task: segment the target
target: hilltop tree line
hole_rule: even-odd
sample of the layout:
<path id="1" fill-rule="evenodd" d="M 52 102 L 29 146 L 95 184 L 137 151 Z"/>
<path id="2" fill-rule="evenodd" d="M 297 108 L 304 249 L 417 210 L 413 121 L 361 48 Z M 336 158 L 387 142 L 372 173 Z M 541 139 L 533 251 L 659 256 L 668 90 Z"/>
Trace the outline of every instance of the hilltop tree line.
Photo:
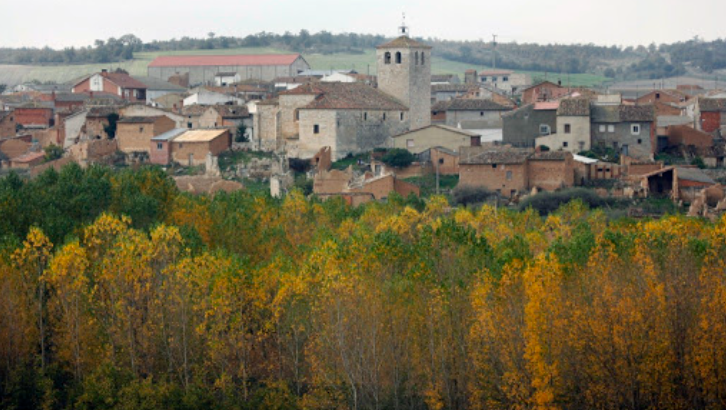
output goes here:
<path id="1" fill-rule="evenodd" d="M 659 221 L 606 220 L 603 214 L 573 202 L 549 216 L 489 207 L 451 209 L 442 197 L 425 202 L 393 196 L 386 202 L 351 208 L 341 200 L 315 201 L 294 192 L 281 199 L 242 191 L 210 197 L 185 195 L 156 167 L 117 172 L 94 166 L 84 170 L 72 164 L 58 173 L 51 169 L 30 182 L 12 175 L 0 181 L 0 408 L 87 409 L 587 409 L 720 409 L 726 402 L 726 219 L 714 223 L 671 216 Z"/>
<path id="2" fill-rule="evenodd" d="M 496 67 L 519 70 L 542 71 L 557 73 L 599 73 L 610 77 L 631 78 L 660 78 L 684 74 L 688 65 L 710 72 L 726 67 L 726 42 L 721 39 L 709 42 L 696 38 L 680 43 L 630 47 L 612 46 L 608 47 L 591 44 L 562 45 L 558 44 L 501 43 L 494 47 L 492 43 L 480 41 L 450 41 L 431 38 L 423 40 L 434 46 L 433 53 L 443 58 L 470 64 L 474 67 L 491 66 L 496 53 Z M 242 37 L 218 36 L 210 32 L 206 38 L 196 38 L 186 37 L 164 41 L 143 42 L 132 34 L 106 40 L 96 40 L 93 46 L 58 50 L 43 48 L 0 49 L 0 64 L 54 64 L 107 63 L 131 60 L 137 52 L 226 49 L 245 47 L 266 47 L 304 53 L 362 53 L 385 41 L 384 36 L 352 33 L 335 34 L 325 31 L 314 33 L 304 30 L 297 33 L 286 32 L 282 34 L 263 32 Z"/>

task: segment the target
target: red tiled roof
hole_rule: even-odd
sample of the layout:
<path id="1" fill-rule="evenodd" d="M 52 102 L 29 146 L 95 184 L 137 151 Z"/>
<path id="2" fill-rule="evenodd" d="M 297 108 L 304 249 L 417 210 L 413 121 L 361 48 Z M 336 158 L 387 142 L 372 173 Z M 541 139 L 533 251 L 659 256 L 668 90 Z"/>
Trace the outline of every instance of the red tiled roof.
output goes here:
<path id="1" fill-rule="evenodd" d="M 291 65 L 296 59 L 300 57 L 300 54 L 270 54 L 266 55 L 235 55 L 219 56 L 207 55 L 185 56 L 160 56 L 150 63 L 148 67 L 165 67 L 188 66 L 252 66 L 275 65 Z"/>
<path id="2" fill-rule="evenodd" d="M 431 49 L 432 47 L 419 42 L 408 37 L 404 35 L 397 38 L 389 42 L 383 44 L 376 47 L 377 49 L 396 48 L 416 48 Z"/>
<path id="3" fill-rule="evenodd" d="M 101 75 L 122 88 L 127 89 L 147 89 L 147 86 L 143 83 L 133 78 L 129 75 L 124 73 L 108 72 L 110 73 L 102 73 Z"/>
<path id="4" fill-rule="evenodd" d="M 394 110 L 407 111 L 408 108 L 393 98 L 379 90 L 365 84 L 359 83 L 333 83 L 310 83 L 302 85 L 294 89 L 280 93 L 280 95 L 316 95 L 316 99 L 304 108 L 308 109 L 360 109 L 383 110 Z"/>

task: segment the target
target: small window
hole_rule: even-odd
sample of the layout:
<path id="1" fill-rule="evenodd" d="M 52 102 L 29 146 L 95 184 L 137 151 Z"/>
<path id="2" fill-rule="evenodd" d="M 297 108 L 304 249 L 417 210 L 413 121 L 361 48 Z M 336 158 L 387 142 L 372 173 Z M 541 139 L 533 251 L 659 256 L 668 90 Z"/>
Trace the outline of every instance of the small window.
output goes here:
<path id="1" fill-rule="evenodd" d="M 407 139 L 406 144 L 407 148 L 413 148 L 415 145 L 414 140 L 412 139 Z"/>
<path id="2" fill-rule="evenodd" d="M 641 130 L 640 124 L 632 124 L 631 127 L 631 133 L 634 135 L 639 135 Z"/>
<path id="3" fill-rule="evenodd" d="M 571 132 L 571 124 L 565 124 L 564 127 L 564 133 L 566 134 L 570 134 Z"/>
<path id="4" fill-rule="evenodd" d="M 492 168 L 495 169 L 497 168 L 497 164 L 492 164 Z"/>
<path id="5" fill-rule="evenodd" d="M 512 172 L 513 171 L 507 171 L 506 174 L 506 180 L 512 180 L 513 175 Z"/>
<path id="6" fill-rule="evenodd" d="M 402 111 L 400 114 L 400 120 L 403 121 L 404 119 L 404 114 Z"/>
<path id="7" fill-rule="evenodd" d="M 423 65 L 425 62 L 425 54 L 423 51 L 421 54 L 421 64 Z"/>
<path id="8" fill-rule="evenodd" d="M 419 53 L 417 52 L 415 52 L 415 65 L 419 65 Z"/>
<path id="9" fill-rule="evenodd" d="M 183 143 L 179 143 L 179 147 L 180 149 L 183 148 Z"/>
<path id="10" fill-rule="evenodd" d="M 192 128 L 192 124 L 193 123 L 189 122 L 188 121 L 187 126 L 190 130 Z"/>
<path id="11" fill-rule="evenodd" d="M 608 125 L 608 132 L 610 133 L 614 133 L 615 129 L 614 131 L 614 125 Z"/>
<path id="12" fill-rule="evenodd" d="M 384 64 L 390 64 L 391 62 L 391 53 L 389 52 L 385 52 L 384 57 Z"/>
<path id="13" fill-rule="evenodd" d="M 314 124 L 313 129 L 313 133 L 315 134 L 319 134 L 319 126 L 318 124 Z"/>
<path id="14" fill-rule="evenodd" d="M 364 114 L 363 119 L 366 120 L 368 119 L 368 115 L 367 112 L 364 112 Z"/>
<path id="15" fill-rule="evenodd" d="M 660 93 L 656 93 L 655 96 L 656 99 L 660 99 Z"/>
<path id="16" fill-rule="evenodd" d="M 509 77 L 505 76 L 503 78 L 502 76 L 502 81 L 504 82 L 508 82 L 508 78 Z"/>
<path id="17" fill-rule="evenodd" d="M 484 116 L 484 112 L 482 110 L 480 113 L 480 116 Z"/>
<path id="18" fill-rule="evenodd" d="M 402 56 L 401 52 L 396 52 L 395 59 L 396 57 L 396 64 L 401 64 L 402 60 Z"/>
<path id="19" fill-rule="evenodd" d="M 563 142 L 563 147 L 568 147 L 568 142 L 566 141 Z"/>
<path id="20" fill-rule="evenodd" d="M 481 77 L 481 82 L 485 82 L 487 81 L 487 77 L 486 76 L 482 76 L 484 77 Z"/>
<path id="21" fill-rule="evenodd" d="M 640 144 L 642 144 L 642 139 L 637 139 L 637 143 Z"/>
<path id="22" fill-rule="evenodd" d="M 386 119 L 386 113 L 383 113 L 382 118 L 384 122 Z"/>
<path id="23" fill-rule="evenodd" d="M 492 77 L 492 82 L 496 82 L 498 81 L 498 77 Z"/>
<path id="24" fill-rule="evenodd" d="M 139 130 L 140 133 L 144 131 L 144 129 L 142 125 L 141 127 L 140 125 Z"/>
<path id="25" fill-rule="evenodd" d="M 550 126 L 546 124 L 541 124 L 539 130 L 540 128 L 540 135 L 550 135 L 551 129 L 550 131 Z"/>
<path id="26" fill-rule="evenodd" d="M 604 125 L 599 125 L 599 132 L 603 133 L 606 132 L 606 126 Z"/>
<path id="27" fill-rule="evenodd" d="M 158 144 L 157 142 L 157 150 L 162 150 L 163 148 L 163 144 L 159 142 Z"/>

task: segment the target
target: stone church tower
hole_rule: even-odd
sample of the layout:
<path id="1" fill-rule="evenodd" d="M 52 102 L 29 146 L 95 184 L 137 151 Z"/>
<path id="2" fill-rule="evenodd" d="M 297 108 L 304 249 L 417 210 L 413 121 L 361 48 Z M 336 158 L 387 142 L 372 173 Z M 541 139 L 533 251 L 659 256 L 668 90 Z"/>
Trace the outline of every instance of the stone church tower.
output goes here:
<path id="1" fill-rule="evenodd" d="M 431 47 L 409 38 L 407 26 L 403 25 L 399 28 L 399 37 L 394 40 L 377 47 L 377 65 L 378 89 L 398 100 L 409 107 L 409 117 L 410 129 L 416 129 L 430 125 L 431 121 Z"/>

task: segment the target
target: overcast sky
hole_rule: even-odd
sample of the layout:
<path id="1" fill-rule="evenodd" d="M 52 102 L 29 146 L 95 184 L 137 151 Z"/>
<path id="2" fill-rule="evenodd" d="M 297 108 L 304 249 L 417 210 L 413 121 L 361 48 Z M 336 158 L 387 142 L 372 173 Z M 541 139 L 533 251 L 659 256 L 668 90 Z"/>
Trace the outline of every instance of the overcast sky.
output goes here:
<path id="1" fill-rule="evenodd" d="M 631 45 L 685 41 L 697 35 L 706 40 L 726 37 L 726 0 L 548 0 L 506 0 L 496 1 L 472 0 L 228 0 L 0 0 L 1 35 L 0 46 L 64 47 L 91 45 L 95 39 L 105 39 L 131 33 L 146 41 L 185 37 L 204 37 L 211 31 L 218 35 L 243 36 L 264 31 L 280 33 L 287 31 L 295 33 L 304 28 L 312 32 L 325 30 L 335 33 L 350 32 L 395 35 L 404 11 L 413 36 L 460 40 L 491 39 L 492 34 L 499 34 L 499 42 L 562 43 L 594 43 L 600 45 Z"/>

